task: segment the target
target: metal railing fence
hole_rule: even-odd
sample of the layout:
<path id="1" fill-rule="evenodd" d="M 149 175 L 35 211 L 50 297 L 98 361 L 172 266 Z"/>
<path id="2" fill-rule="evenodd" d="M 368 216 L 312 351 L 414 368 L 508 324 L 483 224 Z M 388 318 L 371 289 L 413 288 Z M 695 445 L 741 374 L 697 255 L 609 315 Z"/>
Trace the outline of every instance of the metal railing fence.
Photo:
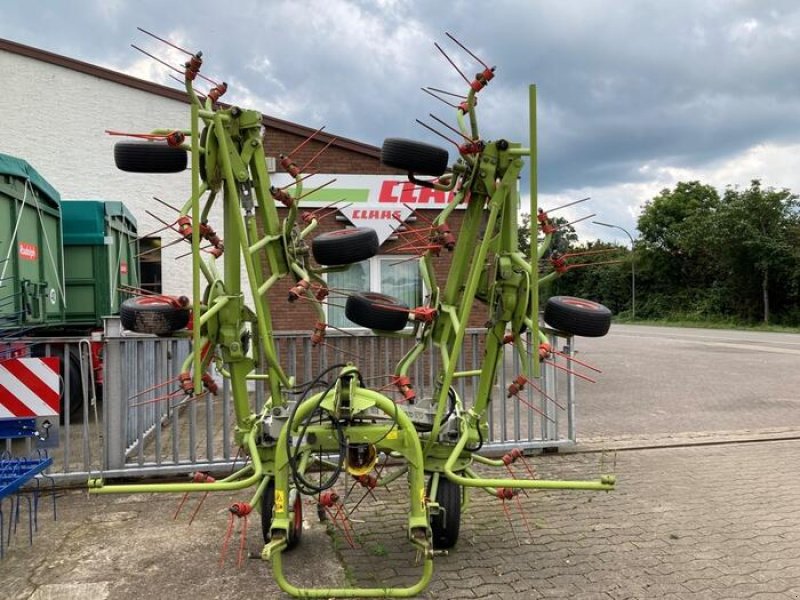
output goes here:
<path id="1" fill-rule="evenodd" d="M 175 475 L 200 470 L 229 470 L 238 459 L 232 436 L 234 418 L 230 387 L 219 375 L 220 393 L 190 399 L 180 394 L 177 376 L 190 347 L 186 338 L 161 338 L 124 334 L 110 326 L 103 340 L 104 369 L 102 390 L 94 385 L 88 339 L 68 338 L 25 340 L 25 344 L 36 344 L 38 353 L 80 356 L 80 369 L 64 369 L 64 420 L 54 438 L 44 441 L 54 459 L 52 474 L 59 480 L 79 483 L 101 474 L 107 478 Z M 565 371 L 574 355 L 573 339 L 560 337 L 550 332 L 550 344 L 561 352 L 544 366 L 542 379 L 535 382 L 541 391 L 528 384 L 517 396 L 508 397 L 507 389 L 522 371 L 518 356 L 507 346 L 488 414 L 490 436 L 483 447 L 486 453 L 501 453 L 513 447 L 528 449 L 568 446 L 576 441 L 574 375 Z M 368 386 L 392 395 L 391 379 L 396 362 L 414 344 L 412 339 L 379 337 L 367 331 L 327 336 L 325 345 L 313 348 L 307 332 L 281 332 L 275 339 L 278 354 L 285 368 L 298 382 L 309 381 L 323 368 L 343 361 L 357 364 Z M 409 374 L 419 399 L 431 395 L 439 367 L 438 349 L 432 348 L 419 358 Z M 461 372 L 481 368 L 484 329 L 468 330 L 458 368 Z M 479 379 L 472 376 L 456 379 L 455 388 L 467 407 L 471 405 Z M 5 440 L 5 450 L 29 455 L 36 440 Z M 253 410 L 259 410 L 265 400 L 265 386 L 259 381 L 252 386 Z M 82 395 L 76 400 L 71 379 L 78 376 L 82 379 Z"/>

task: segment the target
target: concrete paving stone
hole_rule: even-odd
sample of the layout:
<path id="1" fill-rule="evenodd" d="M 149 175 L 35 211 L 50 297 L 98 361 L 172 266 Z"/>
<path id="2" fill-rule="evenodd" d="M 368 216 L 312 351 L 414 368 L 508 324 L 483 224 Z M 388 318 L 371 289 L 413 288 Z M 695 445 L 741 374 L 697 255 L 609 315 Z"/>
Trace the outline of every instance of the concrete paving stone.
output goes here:
<path id="1" fill-rule="evenodd" d="M 605 592 L 583 591 L 585 592 L 580 592 L 571 597 L 570 600 L 611 600 L 612 596 Z"/>
<path id="2" fill-rule="evenodd" d="M 669 594 L 686 595 L 691 592 L 681 583 L 672 582 L 668 583 L 659 583 L 644 586 L 648 598 L 660 598 L 665 595 Z"/>
<path id="3" fill-rule="evenodd" d="M 569 585 L 575 586 L 581 589 L 588 589 L 594 587 L 591 581 L 585 577 L 580 575 L 577 575 L 571 572 L 561 574 L 547 578 L 547 582 L 554 587 L 558 588 Z"/>
<path id="4" fill-rule="evenodd" d="M 520 580 L 510 584 L 516 595 L 517 596 L 512 595 L 511 597 L 520 597 L 528 599 L 528 598 L 537 600 L 543 598 L 542 593 L 537 589 L 533 589 L 530 581 Z"/>
<path id="5" fill-rule="evenodd" d="M 568 585 L 563 587 L 542 589 L 537 588 L 541 598 L 554 599 L 563 599 L 570 598 L 582 591 L 574 586 Z"/>
<path id="6" fill-rule="evenodd" d="M 506 584 L 494 582 L 495 583 L 487 583 L 477 586 L 472 590 L 476 598 L 513 597 L 515 590 L 510 584 Z"/>
<path id="7" fill-rule="evenodd" d="M 760 570 L 752 574 L 752 577 L 758 581 L 763 582 L 785 581 L 791 583 L 786 587 L 792 587 L 795 585 L 800 585 L 800 564 L 793 566 L 788 566 L 781 569 L 772 568 L 772 565 L 766 565 Z"/>
<path id="8" fill-rule="evenodd" d="M 723 576 L 724 574 L 721 570 L 713 566 L 704 566 L 701 568 L 687 568 L 681 569 L 680 574 L 684 578 L 683 582 L 685 586 L 692 581 L 708 581 Z"/>
<path id="9" fill-rule="evenodd" d="M 728 600 L 728 598 L 722 591 L 705 589 L 702 590 L 691 592 L 678 596 L 671 594 L 666 595 L 665 598 L 685 600 Z"/>
<path id="10" fill-rule="evenodd" d="M 461 576 L 454 578 L 449 577 L 447 578 L 443 578 L 443 581 L 447 581 L 451 587 L 459 589 L 473 589 L 485 583 L 484 577 L 477 575 L 472 575 L 463 579 Z"/>
<path id="11" fill-rule="evenodd" d="M 733 600 L 759 598 L 765 600 L 766 598 L 785 599 L 787 595 L 782 591 L 771 590 L 768 586 L 755 587 L 753 586 L 736 586 L 724 591 L 725 597 Z"/>
<path id="12" fill-rule="evenodd" d="M 632 581 L 626 580 L 620 582 L 619 586 L 603 590 L 616 600 L 624 598 L 637 599 L 642 599 L 651 597 L 646 586 L 648 582 L 638 581 Z"/>
<path id="13" fill-rule="evenodd" d="M 432 589 L 432 585 L 420 596 L 431 600 L 448 599 L 466 598 L 468 599 L 477 598 L 473 590 L 459 590 L 455 591 L 446 587 L 442 587 L 437 589 Z"/>

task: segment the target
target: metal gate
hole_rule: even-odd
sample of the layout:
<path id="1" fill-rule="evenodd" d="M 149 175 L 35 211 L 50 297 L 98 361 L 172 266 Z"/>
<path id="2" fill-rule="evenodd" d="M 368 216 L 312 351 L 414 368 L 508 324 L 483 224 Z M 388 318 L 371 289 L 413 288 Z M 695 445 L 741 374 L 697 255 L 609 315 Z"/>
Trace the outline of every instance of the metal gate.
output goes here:
<path id="1" fill-rule="evenodd" d="M 58 434 L 57 446 L 48 449 L 54 459 L 53 474 L 58 480 L 81 483 L 91 476 L 116 477 L 175 475 L 200 470 L 216 471 L 230 468 L 238 458 L 232 439 L 233 409 L 229 386 L 219 375 L 220 391 L 216 396 L 206 395 L 193 399 L 171 394 L 179 389 L 177 377 L 190 346 L 186 338 L 159 338 L 119 332 L 113 327 L 107 329 L 103 344 L 104 366 L 102 393 L 93 386 L 87 340 L 73 339 L 64 344 L 65 351 L 79 350 L 84 396 L 77 399 L 80 411 L 68 410 Z M 572 339 L 550 334 L 550 345 L 558 351 L 544 366 L 542 379 L 535 382 L 540 391 L 527 384 L 521 392 L 509 397 L 507 390 L 521 372 L 519 359 L 508 345 L 490 406 L 489 423 L 490 436 L 483 447 L 486 454 L 500 453 L 516 446 L 523 449 L 552 448 L 574 444 L 576 438 L 575 415 L 575 377 L 570 368 L 575 351 Z M 412 339 L 378 337 L 370 332 L 327 336 L 324 346 L 313 348 L 307 332 L 276 334 L 276 349 L 288 373 L 294 374 L 297 381 L 308 381 L 327 366 L 343 362 L 355 362 L 372 388 L 386 391 L 397 360 L 414 344 Z M 431 393 L 438 371 L 438 355 L 433 348 L 418 360 L 410 374 L 419 398 Z M 485 329 L 468 330 L 458 371 L 480 370 L 483 353 L 482 343 Z M 456 390 L 469 408 L 477 386 L 477 376 L 457 379 Z M 266 395 L 261 382 L 252 387 L 253 410 L 260 410 Z M 64 406 L 75 407 L 76 398 L 70 397 L 70 371 L 65 371 Z M 21 453 L 30 453 L 32 441 L 27 439 Z M 6 441 L 6 450 L 14 451 L 11 441 Z M 38 443 L 54 446 L 52 439 Z"/>

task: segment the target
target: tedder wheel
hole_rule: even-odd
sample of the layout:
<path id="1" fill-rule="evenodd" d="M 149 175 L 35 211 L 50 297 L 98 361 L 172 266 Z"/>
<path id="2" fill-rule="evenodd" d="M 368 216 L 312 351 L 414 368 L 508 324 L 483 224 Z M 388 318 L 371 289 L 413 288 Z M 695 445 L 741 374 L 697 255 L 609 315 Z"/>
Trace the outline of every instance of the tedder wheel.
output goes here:
<path id="1" fill-rule="evenodd" d="M 272 524 L 275 493 L 275 489 L 274 480 L 271 480 L 264 491 L 261 502 L 262 531 L 265 544 L 271 540 L 271 528 Z M 297 546 L 302 535 L 302 527 L 303 519 L 301 494 L 297 493 L 295 501 L 289 510 L 290 522 L 289 534 L 287 544 L 287 549 L 292 549 Z"/>
<path id="2" fill-rule="evenodd" d="M 386 331 L 398 331 L 404 329 L 408 321 L 409 315 L 409 308 L 393 297 L 373 292 L 363 292 L 351 295 L 347 299 L 345 307 L 345 315 L 348 319 L 361 326 L 372 329 Z"/>
<path id="3" fill-rule="evenodd" d="M 411 140 L 399 138 L 387 138 L 383 143 L 381 154 L 381 162 L 387 166 L 403 170 L 416 175 L 424 175 L 437 177 L 443 174 L 448 167 L 449 159 L 447 150 L 437 146 Z"/>
<path id="4" fill-rule="evenodd" d="M 430 523 L 433 539 L 433 545 L 435 549 L 448 549 L 454 547 L 458 539 L 460 527 L 461 505 L 461 487 L 441 475 L 437 488 L 436 501 L 440 507 L 440 513 L 431 516 Z M 430 492 L 430 480 L 427 491 Z"/>
<path id="5" fill-rule="evenodd" d="M 177 307 L 168 300 L 162 297 L 150 296 L 137 296 L 124 301 L 120 307 L 120 318 L 122 326 L 126 329 L 140 333 L 145 333 L 159 335 L 168 335 L 187 326 L 191 310 L 187 307 Z"/>
<path id="6" fill-rule="evenodd" d="M 312 250 L 315 260 L 321 265 L 344 265 L 356 263 L 370 258 L 378 254 L 379 244 L 377 233 L 372 228 L 351 228 L 324 233 L 312 239 Z"/>
<path id="7" fill-rule="evenodd" d="M 184 149 L 170 146 L 163 142 L 154 142 L 144 141 L 142 142 L 120 142 L 115 144 L 114 157 L 117 168 L 123 171 L 138 173 L 172 173 L 184 171 L 187 167 L 187 153 Z"/>
<path id="8" fill-rule="evenodd" d="M 544 321 L 553 328 L 574 335 L 589 337 L 602 337 L 609 331 L 612 315 L 611 310 L 601 304 L 589 300 L 567 296 L 553 296 L 547 302 L 544 309 Z"/>

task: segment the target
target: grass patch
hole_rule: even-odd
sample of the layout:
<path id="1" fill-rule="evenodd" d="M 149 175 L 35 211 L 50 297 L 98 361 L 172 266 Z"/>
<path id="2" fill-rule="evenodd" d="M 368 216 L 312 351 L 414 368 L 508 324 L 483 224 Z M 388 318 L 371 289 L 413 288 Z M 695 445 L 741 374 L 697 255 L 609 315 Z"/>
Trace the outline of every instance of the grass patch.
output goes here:
<path id="1" fill-rule="evenodd" d="M 750 323 L 733 320 L 713 319 L 707 320 L 684 316 L 676 316 L 667 318 L 655 319 L 639 319 L 633 320 L 627 317 L 615 317 L 613 323 L 622 324 L 659 326 L 681 328 L 698 328 L 728 330 L 757 331 L 781 333 L 798 333 L 800 328 L 791 326 L 757 323 Z"/>

